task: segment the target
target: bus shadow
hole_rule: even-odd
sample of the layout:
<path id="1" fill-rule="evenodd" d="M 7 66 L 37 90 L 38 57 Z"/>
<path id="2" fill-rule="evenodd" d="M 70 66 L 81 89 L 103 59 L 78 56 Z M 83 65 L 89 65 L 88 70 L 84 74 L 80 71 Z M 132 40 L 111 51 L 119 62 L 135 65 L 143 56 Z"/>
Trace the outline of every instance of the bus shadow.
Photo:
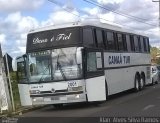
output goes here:
<path id="1" fill-rule="evenodd" d="M 55 111 L 70 110 L 85 109 L 90 108 L 94 108 L 103 107 L 104 105 L 105 104 L 110 103 L 110 102 L 123 97 L 125 98 L 125 97 L 138 93 L 136 94 L 141 93 L 144 91 L 148 88 L 152 86 L 153 85 L 147 85 L 144 89 L 138 92 L 134 92 L 136 91 L 133 89 L 128 90 L 115 94 L 114 94 L 110 96 L 108 96 L 107 101 L 97 102 L 83 102 L 79 103 L 65 104 L 61 107 L 55 108 L 54 105 L 51 105 L 50 108 L 46 109 L 48 111 Z M 153 86 L 155 86 L 154 84 Z"/>
<path id="2" fill-rule="evenodd" d="M 51 108 L 47 108 L 46 111 L 58 111 L 71 110 L 84 109 L 94 107 L 96 107 L 97 104 L 94 102 L 95 103 L 82 102 L 80 103 L 75 103 L 69 104 L 65 104 L 61 107 L 56 108 L 58 107 L 54 107 L 54 105 L 50 105 L 49 107 Z"/>
<path id="3" fill-rule="evenodd" d="M 120 98 L 132 95 L 137 94 L 141 94 L 149 88 L 152 87 L 156 86 L 157 85 L 153 85 L 149 84 L 150 85 L 146 85 L 144 89 L 140 91 L 136 92 L 135 91 L 134 89 L 127 90 L 119 93 L 108 96 L 107 102 L 108 101 L 109 101 Z"/>
<path id="4" fill-rule="evenodd" d="M 116 99 L 127 96 L 131 94 L 134 94 L 135 93 L 134 89 L 129 89 L 131 90 L 128 90 L 115 94 L 108 96 L 108 100 L 107 98 L 108 101 Z"/>
<path id="5" fill-rule="evenodd" d="M 61 107 L 56 108 L 56 107 L 53 106 L 55 105 L 50 105 L 50 108 L 45 109 L 48 111 L 55 111 L 70 110 L 84 109 L 91 108 L 96 108 L 104 106 L 102 105 L 115 99 L 116 99 L 120 98 L 126 95 L 127 96 L 129 94 L 131 94 L 135 91 L 131 90 L 128 90 L 117 94 L 112 95 L 107 98 L 107 101 L 95 102 L 83 102 L 79 103 L 65 104 Z"/>

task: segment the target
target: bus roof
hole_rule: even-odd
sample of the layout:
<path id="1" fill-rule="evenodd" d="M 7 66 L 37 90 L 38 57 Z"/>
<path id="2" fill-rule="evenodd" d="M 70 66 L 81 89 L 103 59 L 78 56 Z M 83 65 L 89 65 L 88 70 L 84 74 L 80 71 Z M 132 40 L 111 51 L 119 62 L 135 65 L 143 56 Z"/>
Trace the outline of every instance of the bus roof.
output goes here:
<path id="1" fill-rule="evenodd" d="M 30 31 L 29 34 L 32 33 L 34 33 L 44 31 L 58 29 L 73 27 L 77 27 L 90 26 L 98 27 L 106 29 L 110 29 L 111 30 L 123 32 L 136 34 L 139 35 L 139 33 L 137 33 L 133 30 L 126 29 L 126 28 L 120 25 L 116 24 L 112 25 L 114 24 L 101 23 L 103 22 L 97 21 L 84 21 L 80 22 L 82 21 L 78 21 L 76 22 L 66 23 L 62 24 L 52 25 L 40 28 L 33 30 Z M 145 35 L 142 31 L 140 34 L 144 36 L 146 36 L 146 33 Z"/>

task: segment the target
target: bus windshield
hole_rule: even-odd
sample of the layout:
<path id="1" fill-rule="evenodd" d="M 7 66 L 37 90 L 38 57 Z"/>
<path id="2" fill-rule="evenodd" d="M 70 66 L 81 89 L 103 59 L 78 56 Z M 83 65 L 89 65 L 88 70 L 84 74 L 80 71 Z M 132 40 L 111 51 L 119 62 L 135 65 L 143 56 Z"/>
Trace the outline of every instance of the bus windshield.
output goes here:
<path id="1" fill-rule="evenodd" d="M 34 82 L 47 81 L 51 80 L 51 62 L 50 51 L 42 51 L 44 52 L 40 51 L 42 52 L 29 53 L 29 81 Z"/>
<path id="2" fill-rule="evenodd" d="M 73 48 L 65 48 L 50 50 L 43 51 L 39 52 L 29 53 L 29 81 L 32 82 L 39 82 L 52 81 L 67 80 L 79 78 L 82 76 L 82 64 L 78 64 L 76 55 L 77 53 L 77 48 L 75 47 L 71 47 Z"/>

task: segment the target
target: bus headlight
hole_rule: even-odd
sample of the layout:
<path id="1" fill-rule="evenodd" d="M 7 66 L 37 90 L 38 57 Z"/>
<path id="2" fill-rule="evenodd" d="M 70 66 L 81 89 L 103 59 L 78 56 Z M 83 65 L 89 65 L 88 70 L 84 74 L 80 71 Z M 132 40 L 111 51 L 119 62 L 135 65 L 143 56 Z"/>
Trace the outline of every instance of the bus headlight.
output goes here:
<path id="1" fill-rule="evenodd" d="M 34 97 L 33 99 L 34 103 L 36 100 Z"/>
<path id="2" fill-rule="evenodd" d="M 40 91 L 38 90 L 30 90 L 29 93 L 32 94 L 40 94 Z"/>
<path id="3" fill-rule="evenodd" d="M 77 87 L 68 87 L 68 91 L 83 91 L 83 86 L 79 86 Z"/>
<path id="4" fill-rule="evenodd" d="M 78 99 L 80 98 L 80 95 L 78 94 L 74 97 Z"/>

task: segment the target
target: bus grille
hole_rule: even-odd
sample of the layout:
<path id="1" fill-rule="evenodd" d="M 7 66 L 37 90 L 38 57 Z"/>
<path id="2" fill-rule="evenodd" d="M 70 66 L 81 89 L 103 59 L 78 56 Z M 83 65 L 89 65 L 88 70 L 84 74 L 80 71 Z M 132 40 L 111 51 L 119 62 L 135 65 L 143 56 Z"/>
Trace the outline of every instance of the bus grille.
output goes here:
<path id="1" fill-rule="evenodd" d="M 62 92 L 68 92 L 68 90 L 66 89 L 62 90 L 55 90 L 54 94 L 55 93 L 62 93 L 60 92 L 64 93 Z M 40 94 L 45 94 L 54 93 L 52 91 L 41 91 Z"/>

